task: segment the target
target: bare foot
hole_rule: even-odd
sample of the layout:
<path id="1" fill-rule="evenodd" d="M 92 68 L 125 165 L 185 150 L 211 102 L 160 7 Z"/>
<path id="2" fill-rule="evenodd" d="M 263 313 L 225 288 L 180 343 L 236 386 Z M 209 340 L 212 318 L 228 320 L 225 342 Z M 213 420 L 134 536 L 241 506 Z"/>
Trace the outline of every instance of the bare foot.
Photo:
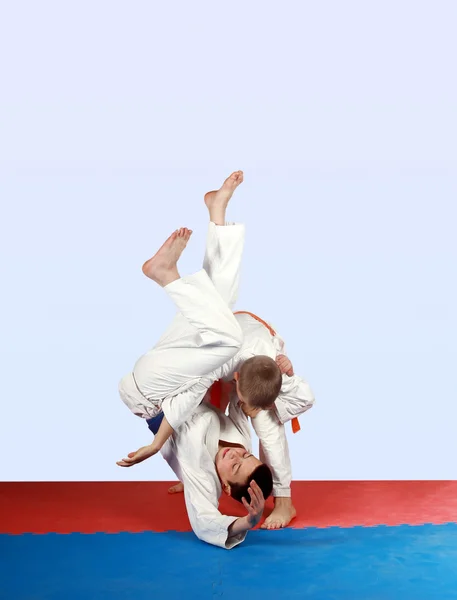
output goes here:
<path id="1" fill-rule="evenodd" d="M 180 278 L 177 268 L 177 263 L 193 231 L 186 228 L 181 228 L 173 233 L 165 242 L 158 251 L 152 258 L 145 262 L 142 268 L 144 274 L 151 279 L 163 287 Z"/>
<path id="2" fill-rule="evenodd" d="M 172 486 L 168 489 L 168 493 L 170 494 L 174 494 L 181 493 L 184 491 L 184 485 L 180 482 Z"/>
<path id="3" fill-rule="evenodd" d="M 266 529 L 278 529 L 287 527 L 296 516 L 296 510 L 292 504 L 291 498 L 275 498 L 275 508 L 262 525 L 261 528 Z"/>
<path id="4" fill-rule="evenodd" d="M 210 191 L 205 195 L 204 200 L 210 214 L 210 219 L 218 225 L 225 225 L 225 212 L 229 201 L 237 187 L 243 182 L 244 176 L 242 171 L 236 171 L 227 178 L 220 189 L 216 191 Z"/>

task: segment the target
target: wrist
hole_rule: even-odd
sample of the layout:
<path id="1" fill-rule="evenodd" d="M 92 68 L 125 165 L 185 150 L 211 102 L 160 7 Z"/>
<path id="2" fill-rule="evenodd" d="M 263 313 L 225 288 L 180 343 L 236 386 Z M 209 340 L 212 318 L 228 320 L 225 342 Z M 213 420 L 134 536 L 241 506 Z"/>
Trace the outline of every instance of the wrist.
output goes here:
<path id="1" fill-rule="evenodd" d="M 155 451 L 153 452 L 155 453 L 159 452 L 161 448 L 161 445 L 158 444 L 155 439 L 154 440 L 150 445 L 151 450 Z"/>
<path id="2" fill-rule="evenodd" d="M 252 517 L 248 516 L 246 518 L 249 529 L 251 529 L 255 527 L 260 521 L 261 516 Z"/>
<path id="3" fill-rule="evenodd" d="M 232 536 L 242 534 L 250 530 L 251 526 L 247 516 L 243 517 L 238 517 L 230 526 L 228 530 L 229 536 Z"/>

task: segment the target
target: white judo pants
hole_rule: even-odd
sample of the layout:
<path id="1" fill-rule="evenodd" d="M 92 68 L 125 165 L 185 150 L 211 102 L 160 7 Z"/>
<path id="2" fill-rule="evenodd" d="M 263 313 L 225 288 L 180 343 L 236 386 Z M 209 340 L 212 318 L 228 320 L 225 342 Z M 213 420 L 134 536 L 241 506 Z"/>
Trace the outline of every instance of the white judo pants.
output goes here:
<path id="1" fill-rule="evenodd" d="M 169 284 L 164 289 L 177 308 L 178 312 L 171 324 L 155 346 L 138 360 L 132 372 L 121 380 L 119 390 L 122 400 L 137 415 L 146 418 L 154 417 L 162 410 L 173 428 L 177 428 L 185 419 L 180 410 L 179 395 L 185 393 L 194 397 L 196 408 L 213 382 L 207 375 L 214 371 L 231 359 L 239 350 L 243 340 L 242 331 L 231 309 L 237 298 L 241 259 L 244 245 L 244 225 L 238 224 L 220 226 L 210 223 L 208 233 L 203 269 L 192 275 L 184 277 Z"/>

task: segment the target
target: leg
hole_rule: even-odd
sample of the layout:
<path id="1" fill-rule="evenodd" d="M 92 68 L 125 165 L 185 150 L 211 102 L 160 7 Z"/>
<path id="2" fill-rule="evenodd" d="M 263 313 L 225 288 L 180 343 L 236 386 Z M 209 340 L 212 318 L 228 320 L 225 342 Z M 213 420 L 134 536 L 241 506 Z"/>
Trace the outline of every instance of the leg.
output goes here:
<path id="1" fill-rule="evenodd" d="M 243 174 L 240 170 L 229 176 L 218 191 L 208 192 L 205 196 L 205 203 L 209 212 L 210 221 L 203 267 L 206 271 L 214 285 L 229 307 L 233 308 L 237 298 L 240 268 L 244 244 L 244 237 L 245 229 L 243 224 L 226 224 L 226 210 L 229 202 L 235 190 L 243 181 Z"/>
<path id="2" fill-rule="evenodd" d="M 260 442 L 260 459 L 271 468 L 273 475 L 273 483 L 274 509 L 261 527 L 267 529 L 278 529 L 287 526 L 297 514 L 292 502 L 290 485 L 292 476 L 288 445 L 284 425 L 280 423 L 273 411 L 261 411 L 256 417 L 252 419 L 252 423 Z"/>
<path id="3" fill-rule="evenodd" d="M 164 287 L 181 278 L 177 268 L 177 263 L 193 232 L 185 228 L 180 228 L 169 237 L 153 257 L 144 263 L 142 269 L 144 274 L 162 287 Z"/>
<path id="4" fill-rule="evenodd" d="M 240 170 L 229 176 L 218 191 L 208 192 L 205 196 L 205 203 L 208 209 L 210 220 L 203 266 L 213 284 L 228 306 L 232 307 L 236 299 L 239 277 L 239 271 L 244 243 L 244 226 L 240 224 L 225 226 L 225 216 L 228 203 L 235 190 L 243 182 L 243 174 Z M 187 320 L 179 312 L 172 323 L 159 342 L 156 347 L 163 344 L 179 347 L 186 335 Z M 142 270 L 151 265 L 152 259 L 146 263 Z M 178 273 L 174 273 L 174 277 L 179 277 Z"/>
<path id="5" fill-rule="evenodd" d="M 182 493 L 184 490 L 184 486 L 182 482 L 178 482 L 180 483 L 175 484 L 168 489 L 168 493 L 171 494 Z"/>
<path id="6" fill-rule="evenodd" d="M 228 203 L 235 190 L 243 181 L 243 171 L 236 171 L 227 179 L 219 190 L 209 192 L 206 194 L 204 199 L 210 215 L 210 221 L 216 225 L 223 226 L 225 225 L 225 216 Z"/>
<path id="7" fill-rule="evenodd" d="M 163 287 L 175 304 L 180 313 L 169 330 L 152 350 L 139 359 L 134 369 L 134 375 L 140 392 L 149 400 L 160 400 L 168 396 L 181 393 L 199 381 L 201 377 L 222 365 L 235 355 L 242 343 L 242 332 L 234 316 L 222 299 L 204 270 L 185 278 L 180 278 L 177 268 L 177 261 L 192 233 L 187 230 L 181 230 L 169 237 L 156 255 L 144 264 L 143 270 L 146 275 Z"/>
<path id="8" fill-rule="evenodd" d="M 208 192 L 205 196 L 205 203 L 209 212 L 210 220 L 203 266 L 217 290 L 230 308 L 235 304 L 239 282 L 239 271 L 244 243 L 244 225 L 226 225 L 226 209 L 229 201 L 234 191 L 243 180 L 243 172 L 235 172 L 226 180 L 220 190 L 213 192 Z M 181 481 L 167 489 L 169 494 L 182 493 L 185 489 Z"/>

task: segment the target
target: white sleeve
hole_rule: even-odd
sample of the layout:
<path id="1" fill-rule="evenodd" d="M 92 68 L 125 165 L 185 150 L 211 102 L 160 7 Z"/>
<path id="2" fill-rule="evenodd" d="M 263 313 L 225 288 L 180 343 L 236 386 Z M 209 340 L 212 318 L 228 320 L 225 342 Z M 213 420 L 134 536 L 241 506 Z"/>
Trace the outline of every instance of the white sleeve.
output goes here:
<path id="1" fill-rule="evenodd" d="M 292 476 L 291 463 L 287 439 L 284 425 L 280 423 L 274 411 L 269 411 L 263 410 L 251 420 L 252 424 L 260 442 L 260 460 L 269 466 L 273 475 L 273 495 L 276 497 L 286 497 L 290 496 L 290 489 Z"/>
<path id="2" fill-rule="evenodd" d="M 188 516 L 193 530 L 199 539 L 207 543 L 226 549 L 230 549 L 244 541 L 247 532 L 242 533 L 229 537 L 228 530 L 232 523 L 240 517 L 222 515 L 218 509 L 218 501 L 217 488 L 208 473 L 196 470 L 192 477 L 187 471 L 187 469 L 183 469 L 183 479 L 185 499 Z"/>
<path id="3" fill-rule="evenodd" d="M 284 423 L 294 418 L 299 416 L 311 408 L 315 401 L 313 391 L 307 382 L 299 376 L 294 375 L 290 377 L 283 373 L 283 381 L 280 393 L 275 403 L 276 411 L 280 421 Z M 276 352 L 276 356 L 280 354 L 287 356 L 286 346 L 282 337 L 277 332 L 273 339 L 273 344 Z"/>
<path id="4" fill-rule="evenodd" d="M 315 401 L 314 395 L 312 389 L 306 381 L 298 376 L 294 375 L 290 377 L 284 374 L 281 390 L 275 402 L 276 411 L 280 421 L 284 423 L 300 415 L 311 408 Z"/>
<path id="5" fill-rule="evenodd" d="M 202 401 L 208 390 L 214 382 L 220 379 L 233 379 L 233 375 L 240 367 L 241 362 L 246 359 L 238 352 L 234 357 L 212 372 L 201 377 L 199 381 L 183 392 L 176 394 L 175 396 L 166 398 L 162 403 L 162 410 L 169 423 L 174 430 L 178 429 L 181 425 L 187 421 Z"/>

